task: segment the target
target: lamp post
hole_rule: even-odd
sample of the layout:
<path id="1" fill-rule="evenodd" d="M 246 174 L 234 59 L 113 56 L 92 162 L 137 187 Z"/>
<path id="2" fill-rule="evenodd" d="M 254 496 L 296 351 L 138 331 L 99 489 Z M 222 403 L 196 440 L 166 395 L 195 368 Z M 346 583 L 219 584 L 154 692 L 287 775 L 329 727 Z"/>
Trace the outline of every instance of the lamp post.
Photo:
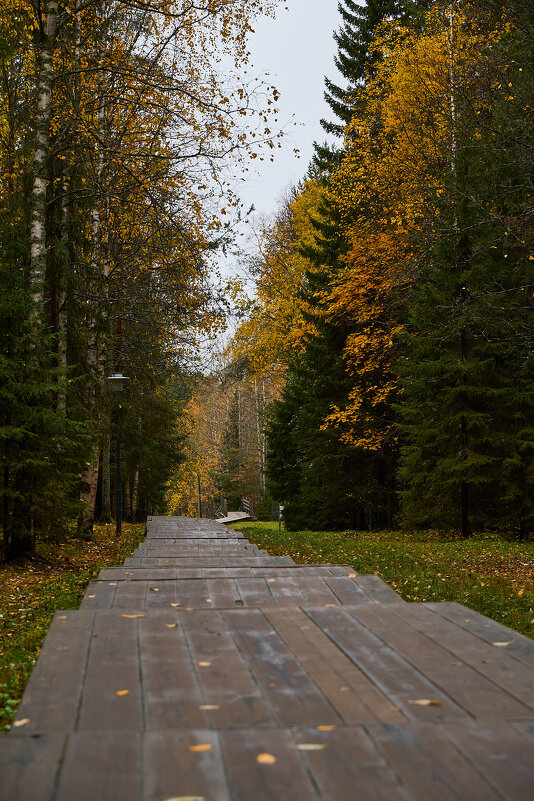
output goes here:
<path id="1" fill-rule="evenodd" d="M 116 419 L 116 535 L 121 535 L 121 520 L 122 516 L 121 501 L 120 466 L 120 393 L 124 392 L 125 382 L 130 378 L 116 371 L 106 379 L 111 382 L 112 389 L 117 393 L 118 401 Z"/>

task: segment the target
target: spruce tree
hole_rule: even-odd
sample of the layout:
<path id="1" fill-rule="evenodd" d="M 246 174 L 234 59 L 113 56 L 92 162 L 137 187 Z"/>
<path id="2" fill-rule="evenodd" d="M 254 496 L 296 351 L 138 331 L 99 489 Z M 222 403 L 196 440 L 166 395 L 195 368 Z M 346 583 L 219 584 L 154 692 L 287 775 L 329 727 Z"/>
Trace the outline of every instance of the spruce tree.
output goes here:
<path id="1" fill-rule="evenodd" d="M 377 55 L 370 52 L 370 46 L 373 40 L 377 26 L 387 18 L 401 19 L 406 16 L 405 4 L 400 0 L 367 0 L 364 6 L 352 0 L 340 0 L 337 6 L 343 22 L 341 29 L 334 33 L 334 39 L 338 47 L 338 53 L 334 60 L 336 67 L 347 83 L 344 87 L 339 86 L 327 77 L 325 79 L 326 90 L 324 94 L 325 99 L 340 123 L 321 120 L 322 127 L 327 133 L 342 136 L 346 125 L 350 122 L 357 104 L 358 88 L 364 84 L 367 72 L 371 71 Z"/>

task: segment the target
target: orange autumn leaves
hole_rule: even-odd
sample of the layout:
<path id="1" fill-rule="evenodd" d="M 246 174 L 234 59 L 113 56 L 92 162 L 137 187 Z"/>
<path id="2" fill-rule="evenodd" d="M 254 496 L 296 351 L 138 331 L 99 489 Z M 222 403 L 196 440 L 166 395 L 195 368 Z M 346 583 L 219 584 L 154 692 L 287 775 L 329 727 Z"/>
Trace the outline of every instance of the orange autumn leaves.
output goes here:
<path id="1" fill-rule="evenodd" d="M 366 85 L 361 88 L 353 119 L 346 129 L 345 148 L 339 167 L 333 169 L 325 183 L 306 180 L 267 232 L 262 258 L 254 312 L 238 331 L 235 350 L 248 356 L 254 371 L 274 370 L 283 384 L 288 355 L 302 346 L 314 327 L 308 322 L 301 290 L 311 267 L 301 253 L 320 236 L 310 220 L 321 220 L 324 201 L 335 210 L 347 249 L 334 268 L 323 266 L 327 287 L 316 301 L 314 314 L 348 330 L 343 353 L 345 368 L 353 384 L 343 403 L 331 407 L 322 428 L 335 428 L 344 444 L 373 451 L 396 444 L 397 432 L 391 408 L 399 396 L 395 365 L 402 356 L 400 342 L 407 305 L 407 292 L 418 277 L 418 259 L 436 240 L 442 206 L 454 200 L 453 176 L 459 141 L 465 142 L 471 133 L 462 129 L 461 94 L 469 91 L 471 102 L 483 104 L 483 92 L 476 91 L 500 32 L 478 32 L 458 4 L 435 4 L 419 26 L 409 29 L 390 22 L 379 28 L 373 47 L 378 56 Z"/>

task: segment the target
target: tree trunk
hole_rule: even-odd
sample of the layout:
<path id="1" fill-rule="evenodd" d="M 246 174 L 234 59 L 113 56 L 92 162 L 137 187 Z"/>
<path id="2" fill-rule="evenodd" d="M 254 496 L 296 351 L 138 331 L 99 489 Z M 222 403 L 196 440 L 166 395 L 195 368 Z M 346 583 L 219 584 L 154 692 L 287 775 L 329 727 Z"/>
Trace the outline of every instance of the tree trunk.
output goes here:
<path id="1" fill-rule="evenodd" d="M 107 522 L 111 521 L 112 517 L 111 492 L 111 465 L 110 461 L 111 455 L 111 451 L 110 436 L 108 435 L 104 438 L 102 461 L 102 519 Z"/>
<path id="2" fill-rule="evenodd" d="M 80 493 L 80 499 L 84 504 L 84 508 L 80 514 L 78 520 L 78 533 L 84 535 L 90 535 L 93 531 L 94 520 L 99 471 L 100 446 L 97 446 L 92 454 L 93 460 L 87 463 L 81 480 Z"/>
<path id="3" fill-rule="evenodd" d="M 129 522 L 131 522 L 131 514 L 132 510 L 131 503 L 131 498 L 130 479 L 128 474 L 125 479 L 124 487 L 125 509 L 125 519 Z"/>
<path id="4" fill-rule="evenodd" d="M 49 131 L 51 115 L 51 100 L 53 77 L 53 61 L 58 23 L 58 0 L 48 0 L 38 70 L 35 150 L 33 162 L 34 177 L 31 201 L 31 275 L 33 307 L 31 314 L 34 319 L 42 321 L 43 311 L 44 285 L 47 259 L 46 230 L 47 207 L 46 202 L 47 188 L 49 176 Z"/>
<path id="5" fill-rule="evenodd" d="M 138 505 L 138 497 L 139 475 L 139 469 L 135 470 L 132 489 L 131 502 L 131 506 L 132 522 L 136 522 L 137 517 Z"/>

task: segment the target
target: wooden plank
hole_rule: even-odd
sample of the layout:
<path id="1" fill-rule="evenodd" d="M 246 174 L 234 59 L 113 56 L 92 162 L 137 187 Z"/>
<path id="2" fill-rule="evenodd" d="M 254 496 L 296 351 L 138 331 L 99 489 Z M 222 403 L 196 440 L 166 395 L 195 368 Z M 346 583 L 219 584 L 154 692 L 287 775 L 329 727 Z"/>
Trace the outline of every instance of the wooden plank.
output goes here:
<path id="1" fill-rule="evenodd" d="M 124 581 L 118 583 L 114 601 L 114 608 L 125 610 L 139 610 L 145 608 L 146 604 L 146 595 L 148 582 L 144 581 L 132 581 L 130 582 Z"/>
<path id="2" fill-rule="evenodd" d="M 354 580 L 367 594 L 372 600 L 378 603 L 405 603 L 403 599 L 377 575 L 372 574 L 366 575 L 359 575 Z"/>
<path id="3" fill-rule="evenodd" d="M 466 607 L 453 602 L 444 602 L 437 604 L 432 603 L 426 604 L 429 608 L 476 635 L 487 642 L 506 642 L 511 641 L 507 648 L 507 653 L 527 665 L 534 667 L 534 641 L 505 626 Z"/>
<path id="4" fill-rule="evenodd" d="M 244 606 L 266 607 L 273 606 L 275 602 L 269 590 L 270 585 L 265 579 L 259 578 L 238 578 L 236 583 Z"/>
<path id="5" fill-rule="evenodd" d="M 89 582 L 81 603 L 80 608 L 85 610 L 98 609 L 107 609 L 112 608 L 117 586 L 117 581 L 107 581 L 95 580 Z"/>
<path id="6" fill-rule="evenodd" d="M 142 702 L 139 675 L 137 620 L 120 617 L 116 610 L 95 613 L 95 622 L 88 661 L 83 695 L 77 728 L 81 730 L 106 731 L 107 730 L 136 731 L 142 728 Z M 128 690 L 128 694 L 120 695 L 116 694 Z"/>
<path id="7" fill-rule="evenodd" d="M 274 723 L 274 718 L 236 645 L 224 618 L 216 610 L 210 611 L 199 610 L 188 614 L 183 614 L 181 618 L 199 684 L 201 688 L 205 705 L 214 707 L 209 713 L 215 727 L 220 728 L 239 726 L 265 726 Z"/>
<path id="8" fill-rule="evenodd" d="M 347 613 L 348 607 L 327 608 L 307 608 L 305 611 L 322 630 L 371 680 L 388 698 L 395 705 L 399 706 L 408 718 L 436 721 L 444 719 L 463 719 L 467 717 L 467 713 L 435 684 L 381 639 L 375 635 Z M 421 699 L 438 700 L 440 705 L 422 706 L 413 702 Z M 374 608 L 372 604 L 355 608 L 355 611 Z"/>
<path id="9" fill-rule="evenodd" d="M 503 717 L 510 716 L 523 716 L 530 717 L 534 712 L 534 669 L 516 661 L 508 652 L 508 646 L 497 646 L 482 641 L 475 635 L 439 614 L 439 607 L 430 609 L 426 604 L 406 605 L 402 609 L 396 610 L 396 614 L 437 643 L 473 668 L 477 676 L 481 674 L 490 680 L 492 688 L 497 685 L 525 705 L 523 711 L 511 714 L 504 709 L 500 710 L 495 701 L 488 703 L 487 714 L 498 718 L 500 711 Z"/>
<path id="10" fill-rule="evenodd" d="M 281 723 L 289 725 L 310 725 L 315 723 L 336 724 L 341 720 L 315 683 L 261 611 L 257 609 L 241 609 L 228 611 L 223 613 L 229 624 L 240 651 L 246 656 L 249 667 L 268 702 Z"/>
<path id="11" fill-rule="evenodd" d="M 143 801 L 164 801 L 168 799 L 179 799 L 214 801 L 230 801 L 231 796 L 227 784 L 225 770 L 218 737 L 215 733 L 207 731 L 179 732 L 172 731 L 146 733 L 144 740 L 143 767 Z M 189 750 L 200 745 L 212 746 L 208 749 L 197 751 Z"/>
<path id="12" fill-rule="evenodd" d="M 195 674 L 180 620 L 180 616 L 172 612 L 148 615 L 139 621 L 140 657 L 142 680 L 145 725 L 147 729 L 205 728 L 207 724 L 206 712 L 200 709 L 204 702 Z"/>
<path id="13" fill-rule="evenodd" d="M 243 603 L 237 584 L 233 579 L 208 579 L 208 597 L 212 604 L 213 608 L 232 608 Z"/>
<path id="14" fill-rule="evenodd" d="M 304 597 L 295 578 L 284 575 L 277 577 L 269 584 L 269 588 L 274 600 L 275 605 L 294 606 L 298 606 L 304 604 Z"/>
<path id="15" fill-rule="evenodd" d="M 145 602 L 145 608 L 149 609 L 158 608 L 168 608 L 171 603 L 177 602 L 177 591 L 178 583 L 176 580 L 166 581 L 153 580 L 146 583 Z"/>
<path id="16" fill-rule="evenodd" d="M 500 797 L 463 755 L 459 752 L 437 726 L 425 724 L 382 724 L 368 727 L 368 732 L 381 750 L 394 770 L 416 801 L 489 801 L 496 801 Z"/>
<path id="17" fill-rule="evenodd" d="M 266 617 L 316 684 L 342 720 L 347 724 L 360 724 L 372 722 L 398 722 L 406 719 L 401 712 L 369 679 L 310 619 L 301 609 L 283 609 L 263 610 Z"/>
<path id="18" fill-rule="evenodd" d="M 505 719 L 509 717 L 524 717 L 533 714 L 526 707 L 463 661 L 461 657 L 461 650 L 455 655 L 437 642 L 411 626 L 395 613 L 396 604 L 389 606 L 385 615 L 383 607 L 375 603 L 357 608 L 347 607 L 347 613 L 364 625 L 376 636 L 404 658 L 445 693 L 474 717 L 484 717 Z M 449 623 L 449 639 L 454 638 L 456 626 Z M 416 609 L 408 613 L 412 619 L 419 610 Z"/>
<path id="19" fill-rule="evenodd" d="M 303 604 L 308 606 L 323 605 L 338 604 L 339 600 L 331 590 L 327 582 L 319 576 L 314 576 L 298 575 L 291 579 L 296 582 L 303 598 Z"/>
<path id="20" fill-rule="evenodd" d="M 300 754 L 294 747 L 290 733 L 285 730 L 277 730 L 235 731 L 220 733 L 232 790 L 232 801 L 319 801 L 319 796 L 304 769 Z M 276 761 L 272 764 L 263 764 L 257 761 L 260 754 L 271 755 Z"/>
<path id="21" fill-rule="evenodd" d="M 25 731 L 68 731 L 75 727 L 78 704 L 82 691 L 84 669 L 88 650 L 92 641 L 93 612 L 70 611 L 56 613 L 31 676 L 15 718 L 15 722 L 24 719 L 29 719 L 29 723 L 25 725 Z"/>
<path id="22" fill-rule="evenodd" d="M 355 580 L 346 576 L 326 578 L 328 585 L 335 594 L 341 604 L 357 605 L 370 603 L 372 599 L 359 585 Z"/>
<path id="23" fill-rule="evenodd" d="M 65 734 L 47 734 L 26 736 L 0 735 L 0 801 L 53 801 L 56 776 L 64 749 L 66 738 Z"/>
<path id="24" fill-rule="evenodd" d="M 299 729 L 293 732 L 296 749 L 303 746 L 307 749 L 301 752 L 301 757 L 307 764 L 307 772 L 312 775 L 321 792 L 321 797 L 330 801 L 387 801 L 413 801 L 413 797 L 398 782 L 397 777 L 373 744 L 363 728 L 343 727 L 327 732 L 311 728 L 303 730 Z M 316 746 L 314 750 L 309 749 L 309 745 Z M 435 797 L 427 801 L 439 801 Z"/>
<path id="25" fill-rule="evenodd" d="M 518 731 L 504 723 L 496 724 L 470 722 L 459 724 L 443 724 L 443 728 L 461 752 L 467 756 L 476 766 L 479 771 L 491 782 L 508 801 L 525 801 L 534 795 L 534 750 L 532 742 Z"/>
<path id="26" fill-rule="evenodd" d="M 55 801 L 120 801 L 128 799 L 132 801 L 141 801 L 139 784 L 140 764 L 140 735 L 137 731 L 125 732 L 75 733 L 70 735 L 58 785 Z"/>

